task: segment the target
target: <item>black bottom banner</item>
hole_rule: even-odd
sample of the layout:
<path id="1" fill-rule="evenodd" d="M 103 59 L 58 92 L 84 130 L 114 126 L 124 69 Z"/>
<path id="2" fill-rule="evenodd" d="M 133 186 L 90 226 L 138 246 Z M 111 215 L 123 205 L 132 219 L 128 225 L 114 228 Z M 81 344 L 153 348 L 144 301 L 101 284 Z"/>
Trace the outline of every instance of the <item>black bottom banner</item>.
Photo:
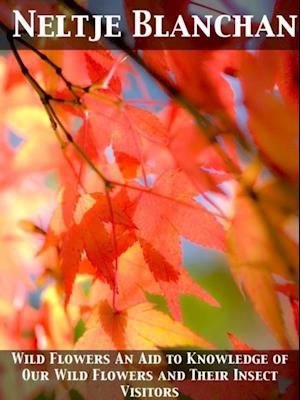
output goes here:
<path id="1" fill-rule="evenodd" d="M 0 400 L 56 400 L 61 399 L 80 400 L 85 399 L 92 400 L 101 399 L 110 400 L 138 398 L 155 399 L 172 398 L 198 400 L 296 400 L 299 394 L 298 380 L 299 364 L 297 351 L 234 352 L 230 351 L 196 351 L 192 350 L 178 351 L 107 351 L 73 352 L 61 351 L 33 352 L 17 351 L 1 351 L 0 356 Z"/>

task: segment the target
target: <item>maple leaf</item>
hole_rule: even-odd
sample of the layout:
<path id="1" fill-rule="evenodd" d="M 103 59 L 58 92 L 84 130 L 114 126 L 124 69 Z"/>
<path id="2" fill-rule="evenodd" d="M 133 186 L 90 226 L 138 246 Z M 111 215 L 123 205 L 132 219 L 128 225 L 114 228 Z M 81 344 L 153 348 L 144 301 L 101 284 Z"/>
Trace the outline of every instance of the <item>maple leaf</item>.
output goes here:
<path id="1" fill-rule="evenodd" d="M 297 301 L 299 298 L 299 292 L 298 294 L 296 285 L 292 284 L 278 284 L 277 287 L 278 292 L 279 292 L 289 297 L 290 299 L 295 300 Z"/>
<path id="2" fill-rule="evenodd" d="M 194 200 L 196 193 L 184 174 L 176 170 L 165 173 L 156 180 L 154 187 L 150 190 L 145 190 L 141 191 L 132 189 L 128 189 L 128 194 L 135 203 L 132 220 L 139 230 L 139 237 L 150 244 L 172 265 L 177 266 L 181 264 L 181 256 L 178 243 L 181 235 L 187 239 L 203 246 L 214 248 L 220 250 L 224 250 L 224 231 L 220 223 L 217 222 L 216 218 L 201 205 Z"/>
<path id="3" fill-rule="evenodd" d="M 55 212 L 53 216 L 45 242 L 40 252 L 45 252 L 48 248 L 57 246 L 62 248 L 60 252 L 62 272 L 66 290 L 65 303 L 67 304 L 70 298 L 75 277 L 78 272 L 81 260 L 83 260 L 85 255 L 94 269 L 94 275 L 105 281 L 116 291 L 116 273 L 114 262 L 135 240 L 135 236 L 131 232 L 134 226 L 124 211 L 110 197 L 100 193 L 79 196 L 76 190 L 68 187 L 62 194 L 61 204 Z M 122 227 L 128 228 L 129 233 L 126 232 Z M 110 227 L 104 225 L 111 224 Z"/>
<path id="4" fill-rule="evenodd" d="M 192 199 L 195 193 L 184 174 L 174 171 L 159 178 L 152 189 L 143 189 L 137 186 L 127 187 L 128 201 L 126 207 L 126 212 L 131 218 L 136 230 L 136 234 L 141 246 L 144 258 L 153 276 L 160 286 L 162 291 L 166 298 L 172 312 L 176 319 L 181 319 L 181 314 L 178 299 L 180 292 L 194 294 L 215 306 L 219 305 L 214 299 L 194 284 L 182 266 L 180 235 L 196 243 L 221 250 L 224 250 L 224 231 L 213 215 Z"/>
<path id="5" fill-rule="evenodd" d="M 254 349 L 248 345 L 247 344 L 240 341 L 236 336 L 231 333 L 228 333 L 227 335 L 234 349 L 234 350 L 243 351 L 249 351 Z"/>
<path id="6" fill-rule="evenodd" d="M 63 350 L 70 348 L 72 346 L 73 336 L 72 324 L 75 326 L 75 321 L 79 319 L 79 310 L 73 307 L 69 309 L 70 321 L 66 317 L 66 312 L 61 301 L 59 292 L 55 286 L 49 286 L 42 295 L 41 304 L 41 324 L 42 328 L 40 333 L 39 331 L 40 338 L 39 340 L 43 342 L 45 347 L 49 349 L 53 348 Z M 58 325 L 57 321 L 61 321 Z"/>
<path id="7" fill-rule="evenodd" d="M 116 161 L 125 179 L 134 179 L 138 174 L 138 168 L 140 167 L 140 163 L 139 160 L 134 157 L 122 152 L 117 151 L 113 153 L 115 154 Z"/>
<path id="8" fill-rule="evenodd" d="M 282 53 L 278 56 L 280 67 L 278 74 L 278 83 L 280 91 L 286 100 L 291 102 L 297 108 L 299 101 L 299 51 L 286 51 Z"/>
<path id="9" fill-rule="evenodd" d="M 231 58 L 226 56 L 227 51 L 183 50 L 168 50 L 151 52 L 145 51 L 146 62 L 150 61 L 150 65 L 154 67 L 165 80 L 185 97 L 190 102 L 203 112 L 209 114 L 214 120 L 217 128 L 216 132 L 220 129 L 224 131 L 234 132 L 239 137 L 240 131 L 236 122 L 236 116 L 234 96 L 234 91 L 224 75 L 229 65 L 231 66 L 235 64 L 233 60 L 237 54 L 233 52 L 230 54 Z M 174 80 L 170 80 L 170 75 L 174 76 Z M 197 75 L 193 72 L 197 70 Z"/>
<path id="10" fill-rule="evenodd" d="M 146 293 L 150 293 L 165 296 L 168 306 L 173 318 L 182 322 L 182 314 L 180 304 L 180 295 L 192 295 L 212 306 L 218 307 L 219 303 L 197 283 L 191 277 L 183 266 L 176 271 L 178 276 L 177 281 L 157 281 L 145 259 L 142 250 L 139 245 L 136 243 L 118 258 L 118 272 L 116 276 L 118 291 L 115 301 L 115 306 L 117 310 L 123 310 L 146 301 L 147 300 Z M 90 296 L 93 305 L 108 299 L 112 307 L 113 294 L 110 286 L 99 280 L 92 285 Z M 94 270 L 91 264 L 86 259 L 79 267 L 79 273 L 86 274 L 94 276 Z M 77 304 L 85 303 L 80 290 L 75 285 L 75 293 L 74 290 L 70 302 Z M 155 266 L 158 270 L 159 265 Z"/>
<path id="11" fill-rule="evenodd" d="M 83 123 L 76 135 L 76 141 L 78 145 L 87 155 L 91 160 L 100 160 L 104 158 L 99 153 L 97 148 L 96 141 L 92 127 L 91 128 L 87 112 L 83 119 Z M 76 151 L 73 151 L 74 155 L 74 158 L 77 158 L 82 168 L 86 165 L 80 156 Z"/>
<path id="12" fill-rule="evenodd" d="M 61 264 L 64 281 L 65 290 L 66 294 L 65 299 L 65 304 L 68 304 L 71 293 L 72 293 L 73 285 L 78 269 L 79 264 L 81 259 L 81 253 L 83 250 L 83 245 L 80 234 L 78 231 L 78 227 L 75 225 L 69 229 L 68 234 L 64 239 L 62 244 L 61 251 Z"/>
<path id="13" fill-rule="evenodd" d="M 154 265 L 155 259 L 146 260 L 145 253 L 137 245 L 131 251 L 134 255 L 132 261 L 125 252 L 123 264 L 121 259 L 121 266 L 123 265 L 123 269 L 119 270 L 118 278 L 119 286 L 119 293 L 117 305 L 119 309 L 123 309 L 124 305 L 128 304 L 128 299 L 125 294 L 136 292 L 137 297 L 131 297 L 131 304 L 136 304 L 145 298 L 144 291 L 165 296 L 168 305 L 173 318 L 177 320 L 182 320 L 182 316 L 179 299 L 180 295 L 187 294 L 195 296 L 214 307 L 219 306 L 218 302 L 198 284 L 190 277 L 184 266 L 175 270 L 175 274 L 176 279 L 172 281 L 168 275 L 168 270 L 163 269 L 164 279 L 160 279 L 160 275 L 156 276 L 154 271 L 159 269 L 161 264 Z M 158 254 L 160 259 L 162 256 Z"/>
<path id="14" fill-rule="evenodd" d="M 213 346 L 208 342 L 195 334 L 162 312 L 155 310 L 153 305 L 149 303 L 144 303 L 116 313 L 105 300 L 95 309 L 88 324 L 88 328 L 85 334 L 80 338 L 76 344 L 76 350 L 80 350 L 89 349 L 92 343 L 95 349 L 104 349 L 109 348 L 121 350 L 125 349 L 132 350 L 154 350 L 164 348 L 177 347 L 193 347 L 212 348 Z"/>
<path id="15" fill-rule="evenodd" d="M 179 277 L 179 272 L 175 270 L 173 266 L 149 243 L 140 238 L 141 247 L 143 251 L 144 257 L 149 266 L 150 269 L 154 277 L 157 281 L 162 281 L 166 282 L 173 281 L 177 281 Z"/>
<path id="16" fill-rule="evenodd" d="M 54 235 L 62 237 L 61 253 L 62 269 L 66 292 L 66 304 L 69 300 L 75 277 L 79 270 L 84 251 L 91 266 L 85 271 L 93 272 L 99 278 L 110 285 L 114 291 L 118 286 L 118 297 L 123 296 L 122 289 L 115 280 L 119 282 L 113 262 L 133 244 L 138 233 L 144 260 L 141 264 L 141 268 L 149 268 L 155 281 L 159 283 L 161 292 L 166 298 L 171 311 L 176 319 L 181 319 L 179 300 L 180 294 L 194 294 L 211 305 L 218 306 L 218 302 L 191 280 L 181 263 L 180 245 L 178 238 L 181 229 L 183 233 L 187 231 L 179 225 L 185 223 L 184 219 L 178 223 L 178 233 L 172 227 L 172 220 L 174 216 L 178 220 L 185 215 L 178 207 L 187 208 L 186 219 L 194 217 L 212 224 L 216 230 L 215 235 L 219 235 L 219 239 L 215 236 L 216 244 L 222 246 L 223 236 L 222 228 L 208 212 L 196 203 L 165 196 L 159 192 L 152 192 L 133 193 L 133 201 L 124 196 L 125 189 L 118 193 L 112 200 L 112 215 L 109 209 L 109 205 L 104 195 L 99 194 L 85 195 L 78 198 L 77 191 L 65 190 L 62 200 L 62 216 L 57 211 L 50 226 L 52 227 L 43 248 L 58 245 L 59 239 L 52 238 L 58 222 L 64 218 L 64 223 L 71 226 L 67 229 L 59 227 L 60 231 Z M 174 248 L 173 253 L 178 252 L 178 260 L 168 258 L 169 245 L 162 251 L 160 247 L 153 245 L 154 236 L 143 237 L 144 228 L 136 217 L 138 208 L 143 211 L 142 194 L 157 202 L 157 207 L 162 207 L 160 202 L 166 200 L 166 207 L 161 211 L 166 214 L 168 208 L 169 217 L 166 228 L 170 230 L 174 237 L 169 239 L 176 243 L 178 248 Z M 114 222 L 114 237 L 117 250 L 114 246 L 112 232 L 107 232 L 102 222 Z M 202 243 L 209 239 L 204 234 L 199 236 L 195 235 L 194 239 Z M 161 243 L 167 232 L 163 232 L 163 237 L 155 236 Z M 155 287 L 148 287 L 148 291 L 158 291 Z M 130 280 L 126 279 L 126 274 L 124 280 L 127 280 L 126 289 Z M 169 196 L 176 194 L 170 191 Z M 159 222 L 153 220 L 153 224 Z M 144 211 L 148 212 L 147 206 Z M 127 188 L 127 192 L 132 191 Z"/>
<path id="17" fill-rule="evenodd" d="M 169 138 L 168 147 L 176 163 L 177 167 L 183 170 L 200 193 L 207 191 L 221 191 L 218 185 L 224 181 L 232 179 L 232 171 L 228 167 L 225 160 L 220 156 L 218 143 L 212 144 L 206 135 L 205 130 L 200 129 L 195 122 L 192 116 L 182 109 L 174 105 L 163 110 L 161 117 L 168 129 L 168 134 Z M 232 140 L 227 135 L 227 138 L 222 138 L 225 145 L 224 154 L 235 164 L 236 170 L 239 170 L 237 156 L 234 145 Z"/>
<path id="18" fill-rule="evenodd" d="M 116 94 L 120 94 L 122 89 L 121 82 L 119 78 L 115 76 L 113 68 L 113 64 L 110 71 L 103 67 L 103 61 L 101 64 L 92 56 L 93 52 L 91 53 L 85 53 L 86 63 L 89 76 L 92 84 L 97 84 L 98 87 L 108 87 L 112 89 Z M 99 51 L 95 56 L 99 55 Z"/>
<path id="19" fill-rule="evenodd" d="M 283 347 L 289 347 L 288 339 L 281 308 L 277 295 L 276 284 L 273 273 L 289 280 L 295 280 L 297 275 L 297 244 L 283 232 L 284 222 L 294 211 L 293 198 L 287 199 L 288 194 L 282 190 L 281 186 L 276 182 L 267 182 L 259 188 L 255 188 L 257 195 L 257 200 L 249 198 L 243 191 L 237 194 L 235 202 L 235 212 L 228 234 L 228 242 L 232 273 L 239 286 L 244 288 L 254 305 L 258 313 Z M 285 210 L 281 209 L 284 201 Z"/>
<path id="20" fill-rule="evenodd" d="M 117 161 L 120 165 L 120 168 L 124 173 L 126 177 L 132 177 L 132 172 L 137 171 L 137 167 L 140 165 L 145 179 L 146 170 L 145 147 L 148 143 L 156 143 L 163 146 L 167 141 L 166 130 L 158 117 L 148 111 L 141 108 L 131 106 L 117 96 L 108 89 L 103 89 L 84 96 L 84 101 L 89 111 L 89 122 L 99 153 L 103 152 L 111 145 Z M 128 173 L 127 167 L 127 161 L 131 172 Z"/>
<path id="21" fill-rule="evenodd" d="M 299 296 L 296 285 L 292 284 L 278 284 L 276 288 L 277 288 L 277 291 L 283 294 L 288 297 L 292 311 L 293 316 L 294 320 L 295 329 L 297 333 L 298 337 L 299 335 Z"/>
<path id="22" fill-rule="evenodd" d="M 262 70 L 262 63 L 253 55 L 248 55 L 243 57 L 243 61 L 241 66 L 240 77 L 244 95 L 244 102 L 249 114 L 249 128 L 259 150 L 269 166 L 274 172 L 287 177 L 292 181 L 296 181 L 299 174 L 299 168 L 298 155 L 299 151 L 298 128 L 298 114 L 294 107 L 290 103 L 284 102 L 274 93 L 269 91 L 269 85 L 268 70 Z M 257 71 L 259 79 L 252 80 L 253 71 Z"/>

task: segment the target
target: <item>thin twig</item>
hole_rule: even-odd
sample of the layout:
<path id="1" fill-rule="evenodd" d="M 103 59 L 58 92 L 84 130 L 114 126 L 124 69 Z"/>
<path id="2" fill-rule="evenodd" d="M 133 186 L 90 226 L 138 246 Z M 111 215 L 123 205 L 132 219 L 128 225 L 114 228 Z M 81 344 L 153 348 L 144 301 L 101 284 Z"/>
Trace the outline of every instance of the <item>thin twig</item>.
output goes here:
<path id="1" fill-rule="evenodd" d="M 198 7 L 214 12 L 221 15 L 227 14 L 226 13 L 220 10 L 210 6 L 206 5 L 202 3 L 198 3 L 197 1 L 190 1 L 190 5 L 191 4 Z"/>
<path id="2" fill-rule="evenodd" d="M 46 110 L 51 123 L 51 125 L 56 136 L 63 149 L 67 146 L 66 145 L 61 137 L 58 132 L 58 127 L 62 130 L 68 142 L 73 146 L 76 151 L 86 162 L 90 167 L 101 179 L 107 188 L 111 188 L 111 184 L 109 180 L 103 175 L 80 146 L 74 140 L 72 136 L 58 117 L 51 103 L 53 99 L 40 85 L 36 80 L 30 73 L 28 69 L 24 63 L 16 47 L 13 39 L 10 33 L 8 33 L 7 38 L 10 44 L 13 53 L 20 68 L 23 75 L 25 76 L 39 96 L 41 101 L 44 106 Z"/>

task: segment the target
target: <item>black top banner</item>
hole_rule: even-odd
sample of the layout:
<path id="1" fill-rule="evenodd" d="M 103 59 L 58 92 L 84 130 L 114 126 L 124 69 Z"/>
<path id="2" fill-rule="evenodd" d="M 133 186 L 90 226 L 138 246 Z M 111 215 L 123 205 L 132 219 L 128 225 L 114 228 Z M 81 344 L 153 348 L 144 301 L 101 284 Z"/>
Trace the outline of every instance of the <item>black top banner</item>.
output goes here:
<path id="1" fill-rule="evenodd" d="M 62 0 L 40 1 L 17 0 L 13 1 L 1 0 L 0 21 L 0 49 L 5 50 L 11 49 L 12 39 L 17 47 L 32 46 L 39 49 L 98 49 L 103 47 L 128 51 L 185 49 L 190 50 L 244 49 L 248 50 L 269 49 L 296 50 L 299 45 L 299 5 L 297 0 L 283 1 L 264 0 L 259 8 L 253 6 L 252 2 L 237 1 L 237 2 L 219 1 L 219 7 L 210 7 L 209 2 L 158 0 L 122 0 L 111 2 Z"/>

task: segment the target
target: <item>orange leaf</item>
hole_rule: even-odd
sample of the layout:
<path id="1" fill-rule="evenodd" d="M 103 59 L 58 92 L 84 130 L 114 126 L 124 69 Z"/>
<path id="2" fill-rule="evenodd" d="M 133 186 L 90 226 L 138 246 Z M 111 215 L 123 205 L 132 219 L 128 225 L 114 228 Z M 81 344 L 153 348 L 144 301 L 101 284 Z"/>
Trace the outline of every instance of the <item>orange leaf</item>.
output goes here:
<path id="1" fill-rule="evenodd" d="M 100 349 L 111 348 L 120 350 L 124 349 L 133 350 L 154 350 L 163 348 L 182 347 L 200 347 L 208 349 L 213 347 L 210 343 L 198 336 L 182 325 L 161 312 L 154 309 L 154 306 L 149 303 L 144 303 L 120 312 L 115 311 L 104 301 L 96 308 L 92 317 L 88 324 L 88 328 L 86 332 L 78 341 L 76 345 L 77 350 L 91 349 L 91 345 L 94 349 Z M 112 347 L 106 347 L 109 342 Z"/>
<path id="2" fill-rule="evenodd" d="M 242 342 L 235 336 L 231 333 L 227 333 L 227 335 L 232 345 L 234 350 L 243 351 L 248 351 L 253 350 L 253 348 L 246 344 Z"/>

